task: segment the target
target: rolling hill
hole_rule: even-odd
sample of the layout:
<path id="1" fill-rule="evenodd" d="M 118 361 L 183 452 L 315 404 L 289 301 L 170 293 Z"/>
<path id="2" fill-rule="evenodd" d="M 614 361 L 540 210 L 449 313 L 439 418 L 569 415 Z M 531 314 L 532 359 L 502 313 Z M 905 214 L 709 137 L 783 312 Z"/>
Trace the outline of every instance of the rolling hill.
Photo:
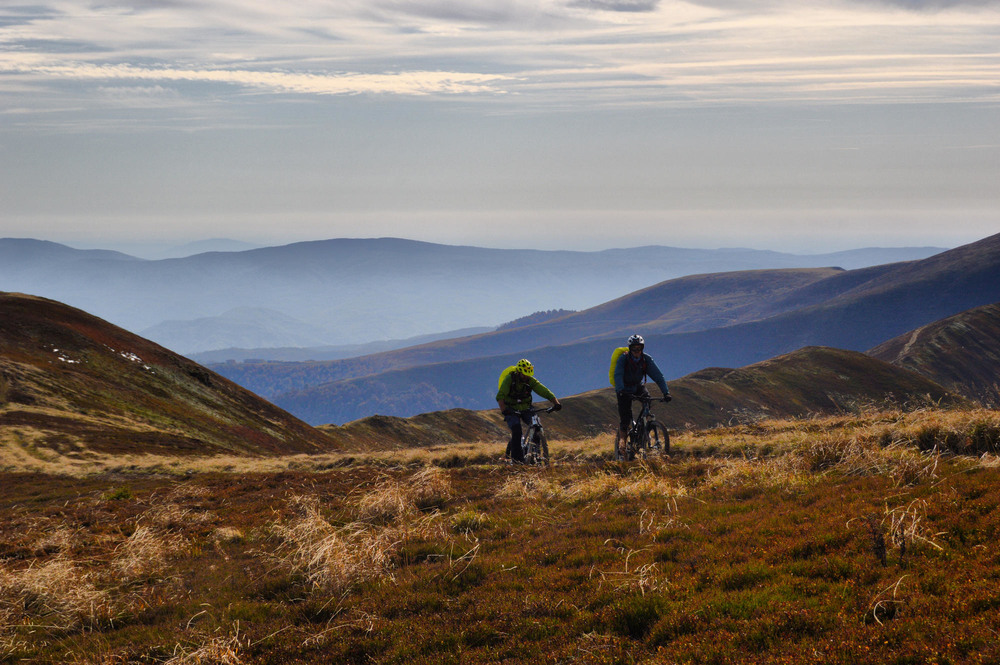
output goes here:
<path id="1" fill-rule="evenodd" d="M 301 331 L 257 324 L 255 340 L 276 346 L 294 346 L 304 338 L 315 340 L 317 328 L 322 330 L 320 345 L 360 344 L 478 326 L 491 327 L 535 311 L 592 307 L 645 286 L 682 275 L 737 270 L 862 264 L 925 257 L 941 250 L 934 248 L 873 250 L 806 256 L 743 249 L 707 250 L 654 247 L 589 252 L 492 249 L 434 244 L 398 239 L 333 239 L 234 252 L 209 252 L 177 259 L 143 260 L 112 252 L 82 251 L 38 240 L 0 239 L 0 288 L 42 296 L 70 304 L 184 353 L 251 344 L 225 313 L 237 308 L 269 309 L 301 324 Z"/>
<path id="2" fill-rule="evenodd" d="M 910 330 L 975 307 L 1000 301 L 1000 234 L 920 261 L 847 271 L 818 271 L 794 287 L 755 291 L 752 287 L 720 308 L 699 305 L 698 297 L 689 302 L 669 294 L 690 282 L 745 281 L 772 273 L 693 277 L 663 283 L 607 305 L 532 326 L 338 362 L 279 367 L 265 365 L 218 368 L 312 424 L 341 423 L 375 413 L 404 416 L 451 407 L 478 409 L 491 407 L 497 373 L 523 355 L 529 357 L 539 369 L 541 381 L 560 395 L 583 392 L 604 385 L 609 351 L 621 343 L 621 330 L 645 331 L 648 349 L 669 379 L 710 366 L 743 366 L 811 345 L 863 351 Z M 568 321 L 592 321 L 596 330 L 602 320 L 619 331 L 585 336 L 577 329 L 575 341 L 567 341 Z M 730 324 L 700 329 L 717 311 L 730 312 Z M 692 332 L 658 332 L 657 320 L 668 330 L 681 320 Z M 616 316 L 602 316 L 593 310 L 612 309 Z M 699 325 L 696 311 L 707 320 Z M 763 284 L 788 282 L 766 279 Z M 703 285 L 697 293 L 712 292 Z M 260 387 L 269 382 L 271 393 Z M 718 288 L 723 299 L 727 289 Z"/>
<path id="3" fill-rule="evenodd" d="M 927 325 L 883 343 L 868 351 L 871 356 L 918 373 L 957 393 L 991 408 L 1000 408 L 1000 386 L 997 381 L 1000 376 L 1000 304 L 992 304 L 970 310 Z"/>
<path id="4" fill-rule="evenodd" d="M 615 335 L 624 339 L 636 329 L 647 334 L 685 329 L 709 329 L 721 324 L 753 319 L 762 308 L 772 311 L 797 291 L 844 272 L 838 269 L 823 268 L 764 271 L 745 271 L 689 276 L 661 283 L 581 312 L 571 312 L 526 325 L 502 326 L 494 331 L 331 362 L 295 363 L 249 363 L 212 366 L 218 371 L 261 395 L 271 398 L 285 392 L 396 369 L 510 353 L 523 353 L 525 349 L 574 343 L 588 339 L 603 339 Z"/>
<path id="5" fill-rule="evenodd" d="M 705 428 L 766 418 L 794 418 L 820 414 L 852 413 L 871 405 L 936 404 L 945 407 L 972 407 L 972 403 L 913 371 L 895 366 L 862 353 L 822 347 L 809 347 L 739 369 L 707 368 L 670 382 L 674 402 L 654 406 L 654 414 L 672 429 Z M 343 449 L 364 450 L 452 443 L 472 440 L 497 441 L 506 439 L 510 434 L 497 410 L 450 409 L 408 417 L 371 416 L 339 426 L 320 426 Z M 587 437 L 614 429 L 617 417 L 616 398 L 611 387 L 563 398 L 564 409 L 542 417 L 551 440 Z"/>
<path id="6" fill-rule="evenodd" d="M 216 374 L 161 347 L 81 311 L 53 301 L 19 294 L 0 293 L 0 444 L 36 451 L 48 449 L 82 457 L 93 453 L 240 454 L 263 455 L 291 453 L 398 448 L 474 440 L 501 440 L 507 430 L 496 410 L 443 409 L 411 417 L 371 416 L 337 427 L 315 429 Z M 673 428 L 700 428 L 767 417 L 784 418 L 820 413 L 853 412 L 868 404 L 903 403 L 932 403 L 944 406 L 967 406 L 971 403 L 915 372 L 857 352 L 812 346 L 739 369 L 706 368 L 672 382 L 673 405 L 658 407 L 661 419 Z M 589 437 L 612 428 L 616 410 L 613 392 L 608 388 L 564 398 L 565 410 L 545 417 L 551 438 Z"/>
<path id="7" fill-rule="evenodd" d="M 166 349 L 82 311 L 51 300 L 0 291 L 0 444 L 40 453 L 47 448 L 84 457 L 90 452 L 204 454 L 224 452 L 261 455 L 330 450 L 332 443 L 324 434 L 221 376 Z"/>

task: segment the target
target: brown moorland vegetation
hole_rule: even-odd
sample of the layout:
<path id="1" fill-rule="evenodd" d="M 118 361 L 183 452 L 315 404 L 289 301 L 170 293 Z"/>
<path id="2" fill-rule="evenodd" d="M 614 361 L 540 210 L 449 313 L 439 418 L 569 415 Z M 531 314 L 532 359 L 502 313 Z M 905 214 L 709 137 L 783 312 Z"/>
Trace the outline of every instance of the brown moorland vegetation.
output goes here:
<path id="1" fill-rule="evenodd" d="M 997 378 L 1000 365 L 1000 354 L 995 341 L 1000 338 L 1000 304 L 992 304 L 963 312 L 959 314 L 927 325 L 885 342 L 870 350 L 869 355 L 921 374 L 953 392 L 991 408 L 1000 407 L 1000 383 Z"/>
<path id="2" fill-rule="evenodd" d="M 672 457 L 625 464 L 609 462 L 610 438 L 551 443 L 556 463 L 541 470 L 500 465 L 501 444 L 454 445 L 393 452 L 264 457 L 91 459 L 10 457 L 0 448 L 0 663 L 495 663 L 501 662 L 676 663 L 986 663 L 999 661 L 1000 558 L 997 554 L 1000 414 L 989 411 L 871 411 L 799 420 L 768 421 L 680 433 Z"/>
<path id="3" fill-rule="evenodd" d="M 274 454 L 327 451 L 334 444 L 318 431 L 230 381 L 177 354 L 85 312 L 51 300 L 22 294 L 0 292 L 0 444 L 43 454 L 48 451 L 85 458 L 91 453 L 116 454 L 140 450 L 168 455 L 205 451 L 217 454 Z"/>

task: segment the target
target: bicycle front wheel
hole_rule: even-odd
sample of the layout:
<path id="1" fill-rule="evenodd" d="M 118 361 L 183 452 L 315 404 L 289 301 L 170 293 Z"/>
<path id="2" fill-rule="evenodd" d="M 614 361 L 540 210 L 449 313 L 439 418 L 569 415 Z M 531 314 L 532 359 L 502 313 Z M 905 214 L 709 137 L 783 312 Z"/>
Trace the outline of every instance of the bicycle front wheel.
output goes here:
<path id="1" fill-rule="evenodd" d="M 653 421 L 647 425 L 647 437 L 648 447 L 651 452 L 657 452 L 663 455 L 668 455 L 670 452 L 670 447 L 669 432 L 662 423 Z"/>
<path id="2" fill-rule="evenodd" d="M 528 427 L 525 437 L 525 448 L 524 463 L 530 465 L 535 465 L 541 463 L 540 457 L 538 440 L 541 435 L 539 428 L 535 426 Z"/>
<path id="3" fill-rule="evenodd" d="M 550 461 L 548 445 L 546 437 L 539 431 L 538 440 L 538 452 L 540 459 L 540 463 L 544 465 L 548 465 Z"/>
<path id="4" fill-rule="evenodd" d="M 634 461 L 637 456 L 641 454 L 641 450 L 643 445 L 643 438 L 636 426 L 634 426 L 629 432 L 625 444 L 625 450 L 624 461 Z"/>

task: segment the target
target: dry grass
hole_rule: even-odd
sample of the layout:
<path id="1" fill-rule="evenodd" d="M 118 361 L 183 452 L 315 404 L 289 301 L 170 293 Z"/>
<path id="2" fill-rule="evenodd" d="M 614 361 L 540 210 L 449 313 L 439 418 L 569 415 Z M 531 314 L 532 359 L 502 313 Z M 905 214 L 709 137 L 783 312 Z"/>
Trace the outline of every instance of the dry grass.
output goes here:
<path id="1" fill-rule="evenodd" d="M 610 461 L 609 436 L 559 444 L 560 457 L 548 469 L 518 468 L 482 461 L 482 450 L 471 445 L 458 457 L 436 450 L 406 452 L 400 458 L 323 456 L 225 462 L 233 467 L 178 480 L 143 468 L 112 479 L 10 475 L 0 487 L 0 661 L 99 663 L 381 662 L 385 663 L 736 662 L 750 652 L 761 663 L 855 662 L 992 662 L 1000 659 L 991 629 L 1000 598 L 995 590 L 996 558 L 992 544 L 1000 525 L 996 503 L 996 453 L 970 451 L 989 445 L 995 414 L 881 412 L 792 421 L 769 421 L 676 435 L 671 458 L 624 464 Z"/>
<path id="2" fill-rule="evenodd" d="M 401 541 L 393 540 L 391 532 L 377 530 L 366 524 L 352 523 L 339 527 L 332 525 L 321 513 L 319 501 L 315 497 L 301 496 L 292 499 L 297 515 L 287 523 L 281 522 L 273 526 L 274 531 L 284 542 L 277 555 L 279 563 L 293 573 L 304 575 L 309 585 L 315 590 L 326 593 L 337 594 L 371 580 L 391 579 L 393 557 Z"/>
<path id="3" fill-rule="evenodd" d="M 167 570 L 169 559 L 181 553 L 187 546 L 185 539 L 175 534 L 161 531 L 155 528 L 140 525 L 116 550 L 111 566 L 121 578 L 132 581 L 163 576 Z"/>
<path id="4" fill-rule="evenodd" d="M 158 529 L 175 530 L 187 526 L 207 523 L 213 521 L 213 515 L 207 512 L 184 508 L 177 503 L 171 502 L 160 504 L 155 504 L 141 517 L 142 521 L 147 522 Z M 195 497 L 191 497 L 186 500 L 190 501 Z"/>
<path id="5" fill-rule="evenodd" d="M 452 487 L 446 471 L 436 467 L 426 467 L 405 480 L 394 480 L 384 479 L 377 483 L 375 488 L 367 492 L 358 500 L 357 511 L 360 520 L 386 523 L 414 518 L 419 511 L 442 507 L 452 496 Z"/>
<path id="6" fill-rule="evenodd" d="M 76 562 L 57 556 L 50 561 L 18 570 L 0 569 L 0 597 L 8 607 L 8 615 L 21 616 L 23 621 L 57 630 L 74 630 L 82 628 L 95 628 L 107 623 L 113 615 L 111 594 L 97 588 L 92 580 L 93 576 L 83 570 Z"/>
<path id="7" fill-rule="evenodd" d="M 79 530 L 72 528 L 66 524 L 56 525 L 57 526 L 46 525 L 39 530 L 44 532 L 42 536 L 35 541 L 32 547 L 34 552 L 46 554 L 69 553 L 80 538 Z"/>
<path id="8" fill-rule="evenodd" d="M 240 657 L 245 648 L 245 643 L 237 631 L 234 635 L 227 637 L 216 637 L 208 639 L 205 643 L 192 648 L 178 645 L 174 650 L 174 654 L 168 659 L 163 661 L 164 665 L 242 665 L 245 661 Z"/>

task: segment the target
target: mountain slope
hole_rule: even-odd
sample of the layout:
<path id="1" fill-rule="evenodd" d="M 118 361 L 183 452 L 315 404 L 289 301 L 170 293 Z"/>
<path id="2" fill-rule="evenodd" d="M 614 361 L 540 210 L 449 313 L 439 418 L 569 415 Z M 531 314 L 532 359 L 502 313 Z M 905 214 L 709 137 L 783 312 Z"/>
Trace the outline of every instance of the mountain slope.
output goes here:
<path id="1" fill-rule="evenodd" d="M 172 453 L 199 454 L 224 452 L 258 454 L 321 451 L 332 445 L 323 434 L 226 379 L 155 344 L 86 313 L 54 301 L 26 295 L 0 292 L 0 444 L 30 448 L 127 453 Z"/>
<path id="2" fill-rule="evenodd" d="M 815 414 L 852 412 L 869 405 L 936 403 L 944 407 L 970 406 L 969 402 L 920 375 L 857 352 L 820 347 L 809 347 L 739 369 L 708 368 L 671 382 L 672 403 L 653 405 L 654 414 L 671 429 L 704 428 L 765 418 L 792 418 Z M 451 442 L 504 439 L 510 434 L 496 409 L 477 411 L 454 409 L 409 417 L 371 416 L 343 425 L 322 427 L 341 447 L 358 450 L 439 444 Z M 565 409 L 542 417 L 550 439 L 586 437 L 614 430 L 617 418 L 616 398 L 611 388 L 606 388 L 562 399 Z"/>
<path id="3" fill-rule="evenodd" d="M 597 305 L 647 285 L 688 274 L 750 269 L 824 266 L 850 259 L 849 255 L 801 256 L 751 250 L 706 250 L 654 247 L 588 252 L 485 249 L 384 238 L 316 241 L 237 252 L 211 252 L 178 259 L 152 261 L 102 256 L 32 241 L 0 239 L 0 257 L 15 253 L 18 262 L 0 261 L 0 284 L 5 290 L 31 293 L 68 303 L 131 330 L 140 332 L 165 321 L 209 319 L 239 306 L 271 309 L 325 331 L 324 345 L 343 345 L 409 337 L 475 326 L 494 326 L 537 310 L 580 309 Z M 911 250 L 886 250 L 888 255 L 926 256 L 939 250 L 917 247 Z M 221 344 L 225 347 L 241 346 L 236 339 Z"/>
<path id="4" fill-rule="evenodd" d="M 647 348 L 669 379 L 708 366 L 742 366 L 806 346 L 815 345 L 863 351 L 900 334 L 970 308 L 1000 301 L 1000 234 L 925 260 L 863 270 L 861 274 L 838 273 L 803 287 L 827 299 L 757 321 L 693 332 L 647 335 Z M 560 395 L 582 392 L 605 384 L 609 351 L 622 340 L 611 338 L 533 347 L 526 344 L 514 352 L 392 370 L 272 396 L 275 403 L 313 423 L 343 422 L 374 413 L 404 416 L 446 407 L 485 408 L 491 405 L 497 373 L 521 356 L 528 356 L 539 367 L 541 381 Z M 374 356 L 350 362 L 367 364 L 376 373 L 384 359 Z"/>
<path id="5" fill-rule="evenodd" d="M 514 353 L 524 353 L 526 349 L 575 343 L 583 340 L 619 337 L 623 340 L 636 331 L 646 334 L 679 330 L 700 330 L 757 318 L 763 313 L 781 310 L 780 302 L 802 303 L 794 294 L 815 284 L 843 274 L 840 269 L 821 268 L 736 272 L 688 276 L 664 282 L 580 312 L 572 312 L 527 325 L 504 327 L 490 332 L 331 362 L 294 365 L 283 363 L 232 364 L 212 366 L 216 370 L 257 393 L 270 398 L 285 392 L 304 389 L 329 382 L 422 365 Z M 850 288 L 855 282 L 846 280 L 844 288 Z"/>
<path id="6" fill-rule="evenodd" d="M 871 356 L 918 373 L 957 393 L 977 401 L 990 408 L 1000 407 L 1000 325 L 1000 304 L 982 306 L 922 327 L 881 344 L 869 351 Z"/>

